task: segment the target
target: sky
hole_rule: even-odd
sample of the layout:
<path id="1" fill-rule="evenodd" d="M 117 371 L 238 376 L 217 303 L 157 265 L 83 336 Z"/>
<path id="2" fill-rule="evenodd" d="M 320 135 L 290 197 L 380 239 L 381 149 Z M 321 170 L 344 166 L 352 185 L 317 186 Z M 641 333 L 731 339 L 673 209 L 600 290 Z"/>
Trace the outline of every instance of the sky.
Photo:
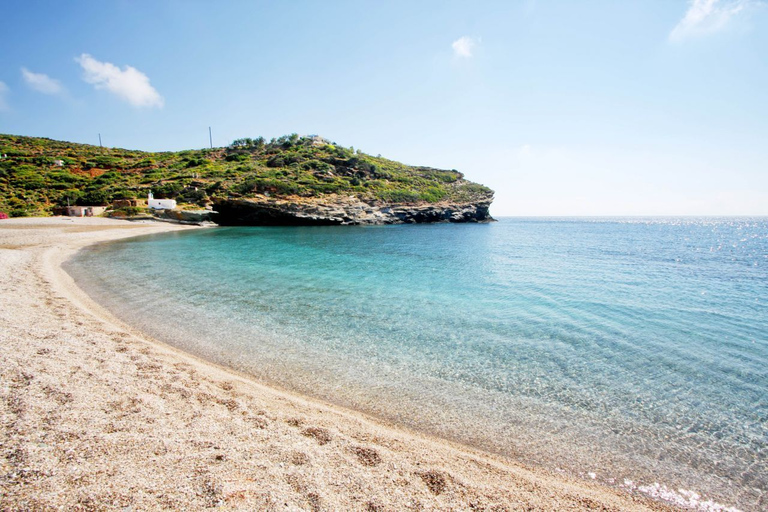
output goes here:
<path id="1" fill-rule="evenodd" d="M 0 132 L 96 144 L 100 133 L 105 146 L 156 151 L 208 147 L 208 126 L 218 147 L 242 137 L 318 134 L 340 144 L 410 164 L 455 169 L 497 191 L 491 211 L 494 216 L 689 215 L 768 215 L 768 0 L 484 1 L 385 1 L 198 2 L 192 1 L 9 1 L 4 4 L 0 34 Z"/>

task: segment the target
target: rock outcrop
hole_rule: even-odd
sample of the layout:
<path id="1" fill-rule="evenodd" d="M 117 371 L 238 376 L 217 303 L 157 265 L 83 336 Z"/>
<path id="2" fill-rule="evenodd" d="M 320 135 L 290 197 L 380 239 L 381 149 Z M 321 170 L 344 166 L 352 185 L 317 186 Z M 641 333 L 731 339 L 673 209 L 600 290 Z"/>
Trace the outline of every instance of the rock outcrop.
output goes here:
<path id="1" fill-rule="evenodd" d="M 168 220 L 182 224 L 201 225 L 212 222 L 213 212 L 206 210 L 187 210 L 167 209 L 154 212 L 154 216 L 162 220 Z"/>
<path id="2" fill-rule="evenodd" d="M 447 202 L 439 203 L 404 204 L 393 204 L 376 202 L 366 203 L 353 196 L 338 196 L 331 195 L 320 198 L 274 198 L 265 196 L 243 199 L 219 199 L 214 204 L 215 213 L 211 219 L 221 225 L 367 225 L 448 222 L 456 223 L 477 222 L 489 222 L 494 220 L 489 213 L 492 194 L 480 200 L 464 203 Z"/>

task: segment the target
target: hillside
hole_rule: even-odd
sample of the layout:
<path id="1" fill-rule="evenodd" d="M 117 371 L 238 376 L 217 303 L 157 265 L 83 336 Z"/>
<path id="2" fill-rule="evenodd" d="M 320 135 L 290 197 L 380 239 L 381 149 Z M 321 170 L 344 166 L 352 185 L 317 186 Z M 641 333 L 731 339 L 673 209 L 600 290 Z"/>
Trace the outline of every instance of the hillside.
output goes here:
<path id="1" fill-rule="evenodd" d="M 319 137 L 301 137 L 294 134 L 266 141 L 262 138 L 237 140 L 225 148 L 220 148 L 157 153 L 93 146 L 25 136 L 0 135 L 0 174 L 0 211 L 13 216 L 49 215 L 54 207 L 70 204 L 89 205 L 107 205 L 118 199 L 145 198 L 150 189 L 156 198 L 176 199 L 182 210 L 210 206 L 231 213 L 255 205 L 269 205 L 270 215 L 234 223 L 266 223 L 267 216 L 277 223 L 286 223 L 282 211 L 312 209 L 312 214 L 303 218 L 317 221 L 342 206 L 345 212 L 338 223 L 367 223 L 361 216 L 345 217 L 354 202 L 354 209 L 378 215 L 383 207 L 394 207 L 402 211 L 434 212 L 409 221 L 460 220 L 488 220 L 487 208 L 494 192 L 481 185 L 468 181 L 457 171 L 411 166 L 337 145 Z M 465 206 L 483 204 L 485 215 L 446 213 L 433 214 L 451 205 Z M 275 208 L 280 210 L 280 215 L 273 215 Z"/>

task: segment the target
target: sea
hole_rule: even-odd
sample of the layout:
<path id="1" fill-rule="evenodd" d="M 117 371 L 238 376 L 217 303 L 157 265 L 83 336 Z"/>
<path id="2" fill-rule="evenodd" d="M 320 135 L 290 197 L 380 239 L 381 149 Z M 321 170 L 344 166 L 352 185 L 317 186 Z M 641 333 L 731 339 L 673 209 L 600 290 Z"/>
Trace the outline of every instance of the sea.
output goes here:
<path id="1" fill-rule="evenodd" d="M 153 235 L 90 246 L 64 265 L 79 285 L 118 317 L 162 341 L 202 357 L 246 372 L 265 382 L 368 413 L 389 422 L 484 449 L 531 465 L 629 490 L 697 510 L 768 510 L 768 218 L 504 218 L 489 224 L 297 227 L 221 227 Z"/>

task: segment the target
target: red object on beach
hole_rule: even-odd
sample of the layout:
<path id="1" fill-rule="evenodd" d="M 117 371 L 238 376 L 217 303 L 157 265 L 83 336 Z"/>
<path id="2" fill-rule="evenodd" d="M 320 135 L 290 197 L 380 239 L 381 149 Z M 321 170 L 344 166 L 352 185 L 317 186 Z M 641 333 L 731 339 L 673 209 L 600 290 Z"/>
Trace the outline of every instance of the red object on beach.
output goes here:
<path id="1" fill-rule="evenodd" d="M 0 219 L 8 219 L 9 217 L 6 213 L 2 212 L 0 212 Z"/>

